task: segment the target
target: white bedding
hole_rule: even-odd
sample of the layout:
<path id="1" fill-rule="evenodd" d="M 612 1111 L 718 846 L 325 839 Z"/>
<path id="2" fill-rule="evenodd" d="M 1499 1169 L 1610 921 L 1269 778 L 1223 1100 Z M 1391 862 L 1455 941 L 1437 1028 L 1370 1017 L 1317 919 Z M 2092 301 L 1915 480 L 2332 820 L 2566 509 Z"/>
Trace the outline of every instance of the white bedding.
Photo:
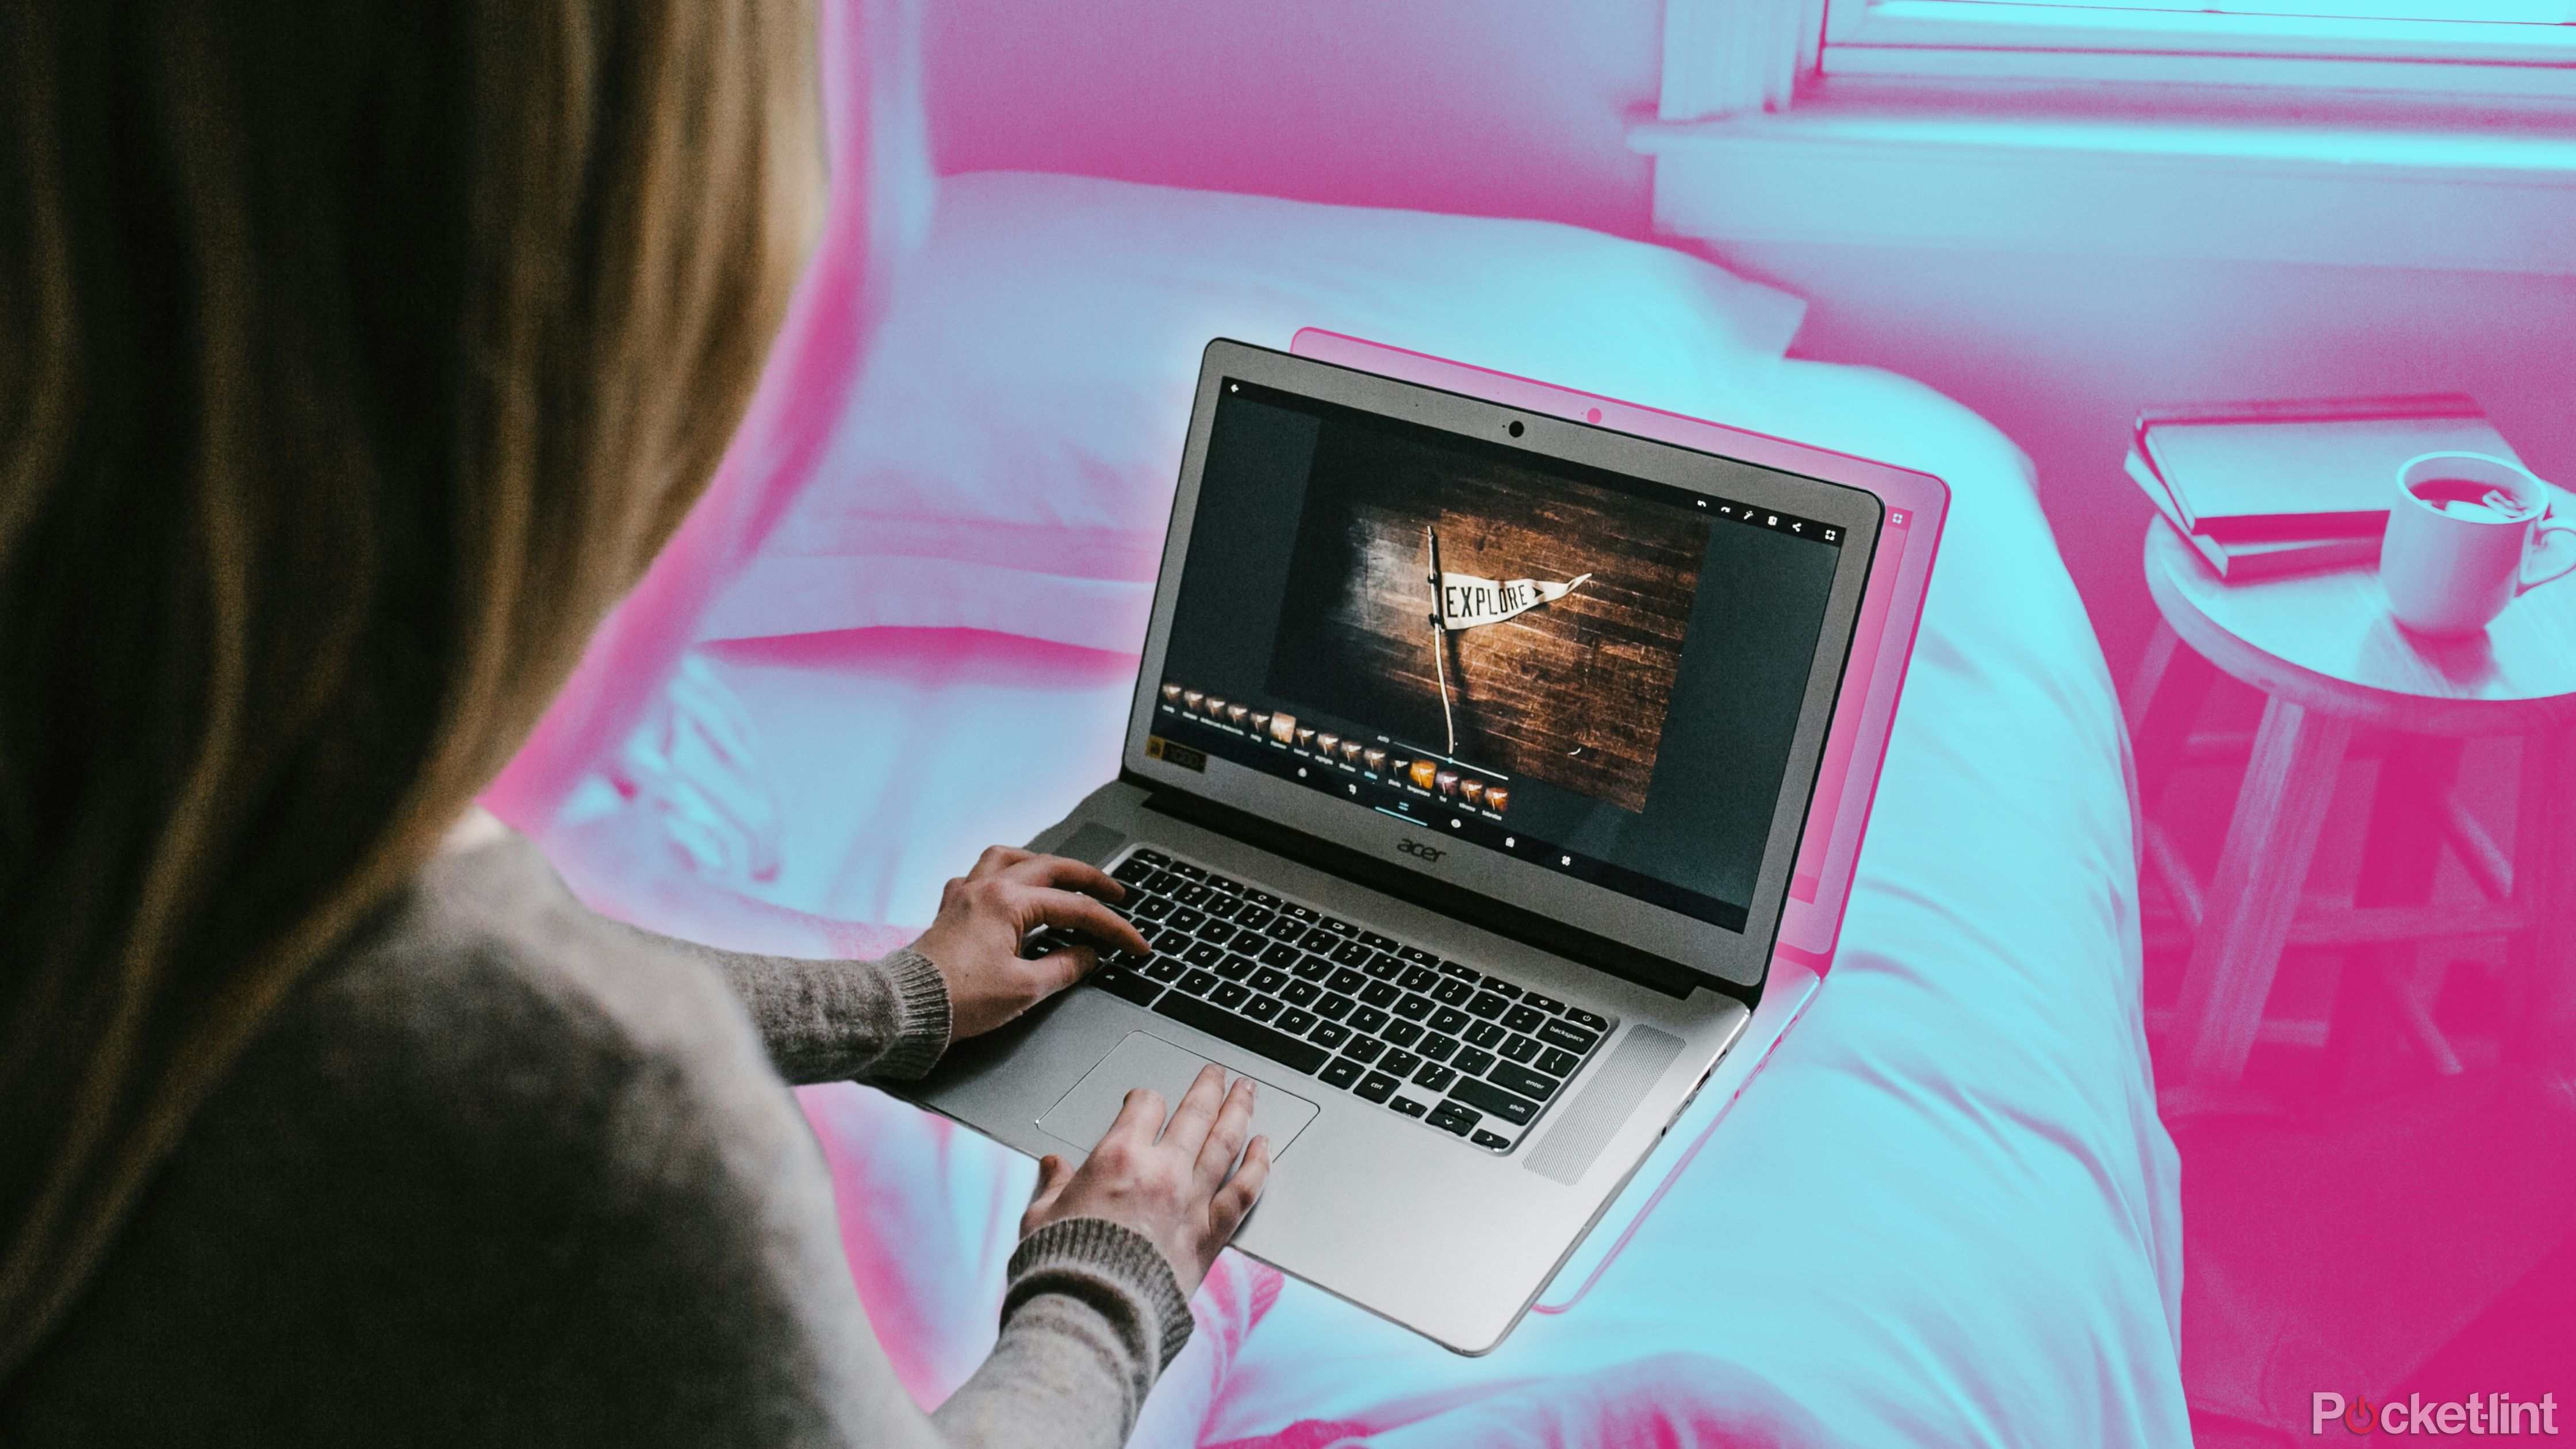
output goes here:
<path id="1" fill-rule="evenodd" d="M 2141 1021 L 2134 869 L 2118 710 L 2103 661 L 2036 503 L 2027 462 L 1998 432 L 1958 405 L 1884 372 L 1786 361 L 1711 323 L 1700 340 L 1716 358 L 1642 400 L 1940 474 L 1956 501 L 1837 962 L 1804 1018 L 1600 1284 L 1570 1313 L 1529 1318 L 1495 1354 L 1470 1361 L 1236 1258 L 1201 1297 L 1202 1331 L 1151 1402 L 1139 1444 L 1460 1445 L 1794 1442 L 1803 1416 L 1832 1443 L 2166 1445 L 2189 1440 L 2177 1362 L 2181 1259 L 2176 1157 L 2154 1113 Z M 988 841 L 1026 839 L 1112 772 L 1134 657 L 1096 635 L 1013 626 L 1005 608 L 974 631 L 888 628 L 792 641 L 738 636 L 834 626 L 830 610 L 875 597 L 862 587 L 771 608 L 735 593 L 733 641 L 701 648 L 699 677 L 738 699 L 776 816 L 777 872 L 730 895 L 646 849 L 609 793 L 579 798 L 547 839 L 573 883 L 609 910 L 698 937 L 783 950 L 879 939 L 829 922 L 923 923 L 947 875 Z M 861 1294 L 917 1394 L 937 1399 L 989 1343 L 1000 1270 L 1029 1164 L 856 1087 L 804 1094 L 834 1167 Z M 1636 394 L 1530 361 L 1468 356 L 1559 381 Z M 775 552 L 828 579 L 809 531 Z M 1370 336 L 1369 318 L 1345 316 L 1305 319 Z M 1032 474 L 1021 482 L 1036 501 L 1067 481 Z M 868 517 L 867 499 L 840 499 L 839 517 Z"/>

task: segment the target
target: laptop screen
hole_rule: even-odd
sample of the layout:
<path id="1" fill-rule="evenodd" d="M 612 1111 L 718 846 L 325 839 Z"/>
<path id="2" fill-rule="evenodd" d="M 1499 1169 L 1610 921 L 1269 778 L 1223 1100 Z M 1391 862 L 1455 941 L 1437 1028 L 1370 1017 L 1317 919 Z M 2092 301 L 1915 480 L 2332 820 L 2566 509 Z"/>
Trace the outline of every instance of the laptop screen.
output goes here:
<path id="1" fill-rule="evenodd" d="M 1199 751 L 1371 810 L 1737 933 L 1745 930 L 1846 542 L 1839 526 L 1225 377 L 1214 405 L 1186 556 L 1152 707 L 1149 748 Z"/>

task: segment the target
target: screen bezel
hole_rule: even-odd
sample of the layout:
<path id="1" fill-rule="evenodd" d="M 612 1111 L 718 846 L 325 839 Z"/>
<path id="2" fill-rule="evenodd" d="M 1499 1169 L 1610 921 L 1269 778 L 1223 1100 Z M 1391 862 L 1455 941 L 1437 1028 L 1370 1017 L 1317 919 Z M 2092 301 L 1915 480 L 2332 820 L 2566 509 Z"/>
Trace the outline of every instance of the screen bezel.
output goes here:
<path id="1" fill-rule="evenodd" d="M 1219 338 L 1205 349 L 1122 755 L 1126 773 L 1162 788 L 1246 812 L 1411 872 L 1500 900 L 1736 986 L 1758 986 L 1768 966 L 1883 518 L 1883 503 L 1867 490 Z M 1227 377 L 1698 493 L 1773 508 L 1838 526 L 1845 535 L 1744 929 L 1734 931 L 1461 839 L 1442 838 L 1436 863 L 1398 847 L 1423 835 L 1419 827 L 1211 754 L 1194 770 L 1146 753 L 1220 388 Z"/>

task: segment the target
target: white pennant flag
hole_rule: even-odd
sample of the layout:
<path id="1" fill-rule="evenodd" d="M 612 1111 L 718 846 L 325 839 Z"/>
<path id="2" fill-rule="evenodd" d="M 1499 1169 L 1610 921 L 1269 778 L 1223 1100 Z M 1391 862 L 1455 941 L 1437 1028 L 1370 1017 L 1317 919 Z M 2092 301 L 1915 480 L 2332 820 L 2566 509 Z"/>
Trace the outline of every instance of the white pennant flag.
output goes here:
<path id="1" fill-rule="evenodd" d="M 1447 629 L 1462 629 L 1500 623 L 1538 606 L 1561 599 L 1592 577 L 1589 572 L 1563 583 L 1523 579 L 1500 581 L 1445 571 L 1440 574 L 1440 622 Z"/>

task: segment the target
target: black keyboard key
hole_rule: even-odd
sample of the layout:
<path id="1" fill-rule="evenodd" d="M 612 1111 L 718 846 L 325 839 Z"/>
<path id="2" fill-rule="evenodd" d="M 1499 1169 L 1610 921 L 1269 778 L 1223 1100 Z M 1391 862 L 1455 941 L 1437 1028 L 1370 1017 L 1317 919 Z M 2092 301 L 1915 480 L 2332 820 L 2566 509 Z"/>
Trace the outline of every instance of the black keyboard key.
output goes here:
<path id="1" fill-rule="evenodd" d="M 1569 1007 L 1564 1014 L 1566 1019 L 1579 1025 L 1590 1028 L 1597 1033 L 1606 1031 L 1610 1024 L 1605 1017 L 1582 1009 Z"/>
<path id="2" fill-rule="evenodd" d="M 1459 1081 L 1452 1090 L 1453 1097 L 1515 1125 L 1525 1125 L 1538 1115 L 1538 1104 L 1474 1078 L 1467 1078 Z"/>
<path id="3" fill-rule="evenodd" d="M 1277 909 L 1280 903 L 1277 897 L 1265 891 L 1247 887 L 1243 893 L 1246 899 L 1266 908 Z"/>
<path id="4" fill-rule="evenodd" d="M 1239 908 L 1233 918 L 1240 928 L 1249 931 L 1263 931 L 1276 920 L 1275 912 L 1258 905 L 1246 903 Z"/>
<path id="5" fill-rule="evenodd" d="M 1444 960 L 1439 963 L 1438 969 L 1442 974 L 1462 980 L 1471 986 L 1481 979 L 1482 973 L 1472 967 L 1456 961 Z"/>
<path id="6" fill-rule="evenodd" d="M 1510 1140 L 1488 1130 L 1478 1129 L 1472 1133 L 1470 1140 L 1477 1146 L 1491 1150 L 1507 1149 L 1510 1145 Z"/>
<path id="7" fill-rule="evenodd" d="M 1132 918 L 1150 921 L 1160 920 L 1170 915 L 1175 909 L 1173 903 L 1166 899 L 1156 898 L 1149 898 L 1137 905 Z"/>
<path id="8" fill-rule="evenodd" d="M 1126 970 L 1098 971 L 1088 978 L 1092 983 L 1111 993 L 1141 1006 L 1150 1006 L 1163 988 L 1157 984 Z"/>
<path id="9" fill-rule="evenodd" d="M 1417 1023 L 1393 1019 L 1385 1025 L 1380 1034 L 1396 1045 L 1409 1047 L 1421 1037 L 1423 1030 Z"/>
<path id="10" fill-rule="evenodd" d="M 1535 1007 L 1524 1004 L 1508 1008 L 1501 1021 L 1510 1031 L 1525 1033 L 1534 1031 L 1547 1019 L 1546 1015 Z"/>
<path id="11" fill-rule="evenodd" d="M 1341 1089 L 1348 1090 L 1359 1081 L 1365 1070 L 1362 1065 L 1347 1058 L 1338 1058 L 1327 1063 L 1318 1074 L 1319 1079 L 1326 1084 Z"/>
<path id="12" fill-rule="evenodd" d="M 1321 919 L 1320 914 L 1308 906 L 1291 903 L 1284 903 L 1277 907 L 1284 916 L 1309 925 Z"/>
<path id="13" fill-rule="evenodd" d="M 1402 991 L 1392 982 L 1373 982 L 1360 992 L 1360 1000 L 1372 1007 L 1391 1007 L 1402 998 Z"/>
<path id="14" fill-rule="evenodd" d="M 1599 1039 L 1596 1033 L 1560 1020 L 1549 1020 L 1534 1034 L 1543 1042 L 1579 1054 L 1588 1053 Z"/>
<path id="15" fill-rule="evenodd" d="M 1434 1003 L 1427 997 L 1407 993 L 1391 1008 L 1399 1016 L 1412 1021 L 1424 1020 L 1434 1009 Z"/>
<path id="16" fill-rule="evenodd" d="M 1390 1050 L 1378 1063 L 1380 1069 L 1400 1077 L 1408 1076 L 1422 1063 L 1420 1058 L 1412 1053 L 1401 1050 Z"/>
<path id="17" fill-rule="evenodd" d="M 1305 1033 L 1308 1040 L 1330 1049 L 1340 1047 L 1350 1036 L 1348 1029 L 1340 1024 L 1324 1020 Z"/>
<path id="18" fill-rule="evenodd" d="M 1508 1035 L 1501 1026 L 1492 1022 L 1478 1022 L 1467 1030 L 1464 1037 L 1471 1045 L 1489 1049 L 1499 1047 Z"/>
<path id="19" fill-rule="evenodd" d="M 1398 954 L 1405 960 L 1428 966 L 1437 967 L 1438 957 L 1414 947 L 1399 947 Z"/>
<path id="20" fill-rule="evenodd" d="M 1530 1063 L 1542 1049 L 1535 1039 L 1522 1035 L 1513 1035 L 1498 1051 L 1507 1060 L 1520 1063 Z"/>
<path id="21" fill-rule="evenodd" d="M 1331 917 L 1322 917 L 1319 924 L 1325 929 L 1343 937 L 1356 937 L 1359 928 L 1351 924 Z"/>
<path id="22" fill-rule="evenodd" d="M 1319 1016 L 1331 1021 L 1341 1021 L 1351 1013 L 1356 1003 L 1349 996 L 1327 992 L 1314 1007 Z"/>
<path id="23" fill-rule="evenodd" d="M 1292 981 L 1279 994 L 1292 1005 L 1304 1007 L 1314 1005 L 1321 993 L 1321 988 L 1311 981 Z"/>
<path id="24" fill-rule="evenodd" d="M 1333 968 L 1330 962 L 1322 956 L 1307 955 L 1293 968 L 1296 975 L 1302 980 L 1320 980 L 1328 976 Z"/>
<path id="25" fill-rule="evenodd" d="M 1238 1009 L 1254 994 L 1242 983 L 1225 983 L 1220 985 L 1210 994 L 1209 999 L 1219 1006 L 1231 1010 Z"/>
<path id="26" fill-rule="evenodd" d="M 1126 884 L 1139 884 L 1150 878 L 1158 867 L 1141 856 L 1132 856 L 1111 873 L 1114 879 Z"/>
<path id="27" fill-rule="evenodd" d="M 1377 1032 L 1386 1026 L 1391 1019 L 1388 1013 L 1374 1005 L 1362 1005 L 1353 1010 L 1347 1020 L 1354 1030 L 1366 1033 Z"/>
<path id="28" fill-rule="evenodd" d="M 1512 1000 L 1518 1000 L 1523 995 L 1522 988 L 1491 975 L 1484 975 L 1479 984 L 1484 990 Z"/>
<path id="29" fill-rule="evenodd" d="M 1386 1049 L 1386 1043 L 1367 1036 L 1358 1036 L 1342 1047 L 1342 1054 L 1364 1063 L 1375 1061 Z"/>
<path id="30" fill-rule="evenodd" d="M 1442 980 L 1433 990 L 1431 994 L 1439 1002 L 1453 1006 L 1464 1002 L 1472 997 L 1474 990 L 1470 983 L 1451 978 Z"/>
<path id="31" fill-rule="evenodd" d="M 1462 1137 L 1467 1136 L 1477 1121 L 1481 1120 L 1481 1114 L 1454 1101 L 1444 1101 L 1432 1110 L 1427 1118 L 1428 1124 Z"/>
<path id="32" fill-rule="evenodd" d="M 1165 895 L 1183 883 L 1182 878 L 1167 870 L 1159 869 L 1142 884 L 1148 893 L 1156 895 Z"/>
<path id="33" fill-rule="evenodd" d="M 1427 1023 L 1431 1030 L 1453 1035 L 1462 1034 L 1473 1019 L 1455 1007 L 1442 1007 L 1434 1012 Z"/>
<path id="34" fill-rule="evenodd" d="M 1214 889 L 1232 896 L 1240 896 L 1245 888 L 1239 883 L 1225 877 L 1211 874 L 1205 882 Z"/>
<path id="35" fill-rule="evenodd" d="M 1238 954 L 1229 954 L 1217 965 L 1210 968 L 1227 981 L 1239 981 L 1245 979 L 1256 967 L 1256 963 L 1248 957 Z"/>
<path id="36" fill-rule="evenodd" d="M 1417 1053 L 1432 1061 L 1446 1062 L 1458 1049 L 1460 1044 L 1455 1038 L 1435 1033 L 1425 1036 L 1414 1049 Z"/>
<path id="37" fill-rule="evenodd" d="M 1303 958 L 1303 954 L 1292 943 L 1278 942 L 1270 945 L 1260 953 L 1260 960 L 1266 965 L 1284 970 L 1295 966 Z"/>
<path id="38" fill-rule="evenodd" d="M 1458 1052 L 1450 1063 L 1466 1076 L 1482 1076 L 1497 1060 L 1492 1053 L 1478 1048 L 1468 1047 Z"/>
<path id="39" fill-rule="evenodd" d="M 1397 943 L 1390 939 L 1376 933 L 1363 931 L 1358 939 L 1374 951 L 1393 951 L 1397 949 Z"/>
<path id="40" fill-rule="evenodd" d="M 1356 967 L 1371 959 L 1375 953 L 1356 941 L 1346 941 L 1331 953 L 1331 959 L 1338 965 L 1345 967 Z"/>
<path id="41" fill-rule="evenodd" d="M 1194 932 L 1207 919 L 1203 913 L 1193 908 L 1184 906 L 1176 909 L 1166 919 L 1171 929 L 1185 933 Z"/>
<path id="42" fill-rule="evenodd" d="M 1445 1091 L 1458 1076 L 1454 1069 L 1437 1063 L 1426 1063 L 1414 1075 L 1412 1080 L 1415 1084 L 1435 1093 Z"/>
<path id="43" fill-rule="evenodd" d="M 1200 942 L 1191 946 L 1183 957 L 1190 965 L 1203 968 L 1212 967 L 1221 962 L 1226 954 L 1221 947 L 1205 942 Z"/>
<path id="44" fill-rule="evenodd" d="M 1293 1038 L 1181 994 L 1169 993 L 1156 1004 L 1154 1011 L 1310 1076 L 1331 1058 L 1323 1048 Z"/>
<path id="45" fill-rule="evenodd" d="M 1327 989 L 1347 995 L 1356 993 L 1366 985 L 1368 979 L 1356 971 L 1345 968 L 1333 972 L 1327 984 Z"/>
<path id="46" fill-rule="evenodd" d="M 1283 1032 L 1303 1037 L 1309 1037 L 1312 1029 L 1318 1024 L 1318 1018 L 1308 1011 L 1292 1006 L 1280 1014 L 1274 1024 Z M 1329 1047 L 1329 1043 L 1318 1043 Z"/>
<path id="47" fill-rule="evenodd" d="M 1580 1064 L 1581 1058 L 1569 1052 L 1551 1048 L 1544 1051 L 1534 1065 L 1535 1069 L 1550 1076 L 1563 1077 L 1571 1075 Z"/>
<path id="48" fill-rule="evenodd" d="M 1188 969 L 1179 959 L 1168 956 L 1156 956 L 1147 966 L 1144 973 L 1154 981 L 1165 983 L 1177 981 Z"/>
<path id="49" fill-rule="evenodd" d="M 1211 919 L 1197 929 L 1194 933 L 1197 939 L 1222 946 L 1230 942 L 1237 933 L 1237 928 L 1226 921 Z"/>
<path id="50" fill-rule="evenodd" d="M 1133 858 L 1147 861 L 1157 866 L 1164 866 L 1170 864 L 1170 857 L 1150 847 L 1138 847 L 1133 853 Z"/>
<path id="51" fill-rule="evenodd" d="M 1244 1015 L 1256 1021 L 1267 1023 L 1280 1014 L 1284 1004 L 1275 997 L 1264 995 L 1256 995 L 1240 1008 Z"/>
<path id="52" fill-rule="evenodd" d="M 1509 1006 L 1503 997 L 1488 990 L 1483 990 L 1476 993 L 1463 1009 L 1478 1018 L 1491 1019 L 1499 1017 Z"/>
<path id="53" fill-rule="evenodd" d="M 1203 905 L 1202 909 L 1212 917 L 1223 919 L 1235 919 L 1245 908 L 1244 904 L 1238 897 L 1219 895 L 1214 897 Z"/>
<path id="54" fill-rule="evenodd" d="M 1204 881 L 1209 873 L 1202 867 L 1185 862 L 1173 862 L 1169 867 L 1172 873 L 1194 881 Z"/>
<path id="55" fill-rule="evenodd" d="M 1307 930 L 1306 925 L 1283 913 L 1264 928 L 1264 934 L 1283 943 L 1293 944 Z"/>
<path id="56" fill-rule="evenodd" d="M 1198 882 L 1189 882 L 1178 887 L 1171 893 L 1173 899 L 1185 906 L 1199 906 L 1208 900 L 1214 893 L 1206 884 Z"/>
<path id="57" fill-rule="evenodd" d="M 1407 969 L 1399 980 L 1401 985 L 1406 991 L 1419 992 L 1428 991 L 1439 979 L 1436 972 L 1427 967 L 1415 966 Z"/>
<path id="58" fill-rule="evenodd" d="M 1353 1090 L 1354 1094 L 1368 1101 L 1382 1103 L 1386 1102 L 1400 1083 L 1395 1078 L 1381 1072 L 1368 1074 Z"/>
<path id="59" fill-rule="evenodd" d="M 1554 999 L 1533 992 L 1525 995 L 1523 1001 L 1527 1005 L 1549 1014 L 1561 1013 L 1566 1010 L 1565 1004 Z"/>
<path id="60" fill-rule="evenodd" d="M 1498 1064 L 1486 1074 L 1486 1079 L 1502 1090 L 1538 1101 L 1545 1101 L 1557 1088 L 1558 1082 L 1554 1079 L 1507 1062 Z"/>
<path id="61" fill-rule="evenodd" d="M 1257 992 L 1275 992 L 1288 982 L 1289 978 L 1285 973 L 1275 968 L 1265 967 L 1256 971 L 1250 979 L 1250 984 Z"/>
<path id="62" fill-rule="evenodd" d="M 1396 1098 L 1389 1102 L 1390 1108 L 1409 1117 L 1420 1118 L 1425 1116 L 1427 1109 L 1422 1103 L 1406 1098 Z"/>
<path id="63" fill-rule="evenodd" d="M 1220 979 L 1210 972 L 1203 970 L 1191 970 L 1179 981 L 1179 989 L 1193 996 L 1203 996 L 1221 984 Z"/>
<path id="64" fill-rule="evenodd" d="M 1319 953 L 1328 953 L 1341 945 L 1341 938 L 1318 925 L 1307 928 L 1298 941 L 1306 951 Z"/>
<path id="65" fill-rule="evenodd" d="M 1399 958 L 1381 951 L 1372 957 L 1369 963 L 1363 968 L 1368 976 L 1382 980 L 1391 979 L 1401 974 L 1406 964 Z"/>

